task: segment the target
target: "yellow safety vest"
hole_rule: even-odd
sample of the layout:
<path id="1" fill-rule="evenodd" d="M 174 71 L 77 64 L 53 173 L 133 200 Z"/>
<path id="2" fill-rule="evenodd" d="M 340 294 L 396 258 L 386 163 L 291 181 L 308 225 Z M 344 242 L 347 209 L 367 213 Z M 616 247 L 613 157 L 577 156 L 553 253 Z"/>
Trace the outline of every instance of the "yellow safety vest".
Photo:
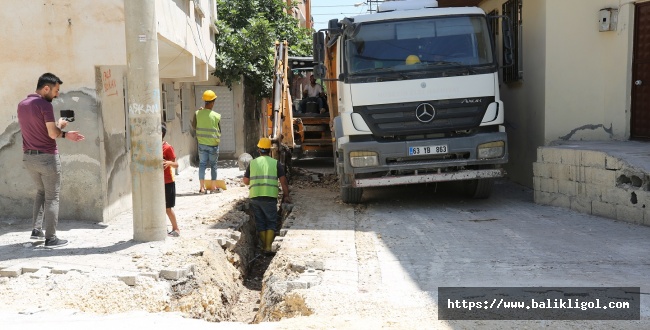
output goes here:
<path id="1" fill-rule="evenodd" d="M 274 159 L 268 156 L 260 156 L 250 162 L 250 185 L 249 196 L 250 198 L 261 197 L 273 197 L 277 198 L 279 193 L 277 166 L 277 160 Z"/>
<path id="2" fill-rule="evenodd" d="M 202 108 L 196 111 L 196 133 L 197 139 L 199 144 L 210 146 L 218 146 L 220 142 L 220 135 L 219 124 L 221 115 L 209 109 L 204 109 Z"/>

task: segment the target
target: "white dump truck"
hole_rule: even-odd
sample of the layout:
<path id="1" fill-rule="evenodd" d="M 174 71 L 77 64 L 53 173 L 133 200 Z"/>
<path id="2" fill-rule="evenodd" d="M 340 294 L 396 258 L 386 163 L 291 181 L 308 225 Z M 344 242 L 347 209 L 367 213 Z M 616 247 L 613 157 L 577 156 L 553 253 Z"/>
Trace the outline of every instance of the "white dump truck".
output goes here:
<path id="1" fill-rule="evenodd" d="M 508 161 L 507 140 L 504 125 L 504 106 L 500 98 L 497 55 L 489 18 L 482 9 L 475 7 L 438 8 L 436 1 L 424 0 L 384 1 L 375 13 L 330 20 L 328 28 L 314 34 L 314 74 L 326 82 L 330 113 L 335 164 L 341 187 L 341 199 L 348 204 L 361 202 L 363 188 L 447 181 L 457 181 L 464 185 L 464 191 L 473 198 L 488 198 L 491 192 L 494 178 L 502 177 L 505 173 L 501 166 Z M 503 24 L 504 45 L 510 45 L 508 24 Z M 512 54 L 505 47 L 503 58 L 511 58 Z"/>

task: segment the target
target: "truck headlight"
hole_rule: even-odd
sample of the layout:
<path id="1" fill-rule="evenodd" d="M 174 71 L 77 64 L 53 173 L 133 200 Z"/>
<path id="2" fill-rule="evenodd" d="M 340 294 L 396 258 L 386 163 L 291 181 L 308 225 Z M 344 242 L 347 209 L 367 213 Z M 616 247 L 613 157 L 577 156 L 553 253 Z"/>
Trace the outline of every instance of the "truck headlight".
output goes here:
<path id="1" fill-rule="evenodd" d="M 376 152 L 360 151 L 350 152 L 350 163 L 352 167 L 359 167 L 378 166 L 378 155 Z"/>
<path id="2" fill-rule="evenodd" d="M 486 143 L 478 145 L 478 159 L 486 159 L 503 157 L 505 149 L 505 141 L 495 141 L 493 142 Z"/>

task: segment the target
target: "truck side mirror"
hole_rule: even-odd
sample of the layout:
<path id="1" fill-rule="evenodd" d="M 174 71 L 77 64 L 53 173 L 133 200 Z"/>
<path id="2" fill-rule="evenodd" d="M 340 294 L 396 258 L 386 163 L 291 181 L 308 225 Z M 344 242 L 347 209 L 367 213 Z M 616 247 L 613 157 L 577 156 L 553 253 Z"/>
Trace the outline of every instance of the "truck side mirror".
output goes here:
<path id="1" fill-rule="evenodd" d="M 325 59 L 325 38 L 324 33 L 321 32 L 317 32 L 313 34 L 313 59 L 315 63 L 323 63 Z"/>
<path id="2" fill-rule="evenodd" d="M 512 34 L 510 18 L 506 16 L 502 16 L 502 25 L 503 47 L 503 57 L 504 61 L 503 66 L 509 66 L 513 65 L 514 61 L 514 55 Z"/>
<path id="3" fill-rule="evenodd" d="M 326 69 L 324 64 L 320 63 L 313 67 L 313 69 L 312 73 L 316 79 L 324 79 L 326 75 Z"/>

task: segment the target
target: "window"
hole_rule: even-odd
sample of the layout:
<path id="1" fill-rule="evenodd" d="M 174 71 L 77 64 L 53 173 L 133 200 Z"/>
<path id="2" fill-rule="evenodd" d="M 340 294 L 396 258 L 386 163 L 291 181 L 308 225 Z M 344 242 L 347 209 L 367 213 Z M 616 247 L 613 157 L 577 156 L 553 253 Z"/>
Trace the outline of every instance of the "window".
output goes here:
<path id="1" fill-rule="evenodd" d="M 174 98 L 174 94 L 173 85 L 164 83 L 162 85 L 161 99 L 162 117 L 163 122 L 173 121 L 175 119 Z"/>
<path id="2" fill-rule="evenodd" d="M 503 15 L 509 17 L 509 21 L 511 25 L 513 53 L 513 65 L 503 68 L 503 79 L 505 83 L 520 81 L 523 77 L 522 43 L 522 0 L 507 0 L 502 6 Z"/>

